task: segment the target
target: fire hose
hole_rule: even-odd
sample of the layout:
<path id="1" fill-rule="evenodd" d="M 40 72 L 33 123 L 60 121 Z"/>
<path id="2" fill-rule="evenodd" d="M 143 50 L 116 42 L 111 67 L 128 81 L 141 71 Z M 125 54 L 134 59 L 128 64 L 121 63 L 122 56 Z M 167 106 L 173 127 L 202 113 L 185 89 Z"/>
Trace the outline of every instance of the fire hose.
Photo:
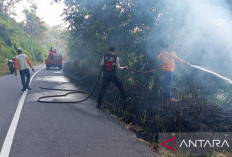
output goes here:
<path id="1" fill-rule="evenodd" d="M 100 80 L 100 78 L 103 72 L 103 70 L 102 69 L 98 76 L 95 84 L 93 90 L 89 93 L 85 92 L 81 90 L 73 90 L 63 89 L 59 89 L 43 87 L 43 81 L 45 77 L 47 72 L 45 72 L 40 82 L 39 88 L 42 89 L 47 90 L 60 91 L 64 91 L 68 92 L 65 94 L 53 95 L 47 96 L 43 96 L 38 98 L 37 101 L 41 103 L 80 103 L 85 101 L 92 97 L 92 96 L 96 90 Z M 76 93 L 89 94 L 87 97 L 81 100 L 73 101 L 59 101 L 47 100 L 43 100 L 45 99 L 52 98 L 65 97 L 72 94 L 78 94 Z M 147 74 L 151 73 L 155 71 L 155 69 L 148 71 L 141 71 L 130 68 L 127 69 L 127 70 L 138 73 Z"/>

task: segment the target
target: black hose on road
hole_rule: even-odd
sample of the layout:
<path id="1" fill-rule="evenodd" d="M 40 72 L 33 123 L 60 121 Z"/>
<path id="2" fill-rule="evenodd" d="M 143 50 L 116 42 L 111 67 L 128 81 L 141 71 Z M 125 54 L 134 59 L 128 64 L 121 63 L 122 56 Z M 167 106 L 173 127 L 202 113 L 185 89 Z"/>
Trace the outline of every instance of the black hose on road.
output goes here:
<path id="1" fill-rule="evenodd" d="M 40 82 L 39 88 L 41 89 L 57 91 L 66 91 L 69 93 L 58 95 L 43 96 L 38 98 L 37 101 L 37 102 L 44 103 L 79 103 L 83 102 L 87 100 L 91 97 L 92 97 L 92 96 L 96 90 L 100 80 L 100 78 L 103 72 L 103 70 L 102 69 L 98 76 L 97 80 L 93 89 L 91 93 L 88 93 L 81 90 L 75 90 L 61 89 L 57 89 L 44 87 L 42 86 L 44 78 L 45 78 L 47 72 L 44 73 L 43 77 Z M 90 95 L 85 98 L 85 99 L 74 101 L 61 101 L 45 100 L 43 99 L 52 98 L 65 97 L 72 94 L 78 94 L 77 93 L 88 94 Z M 146 74 L 151 73 L 155 71 L 155 69 L 148 71 L 141 71 L 129 68 L 126 70 L 132 71 L 138 73 Z"/>
<path id="2" fill-rule="evenodd" d="M 74 90 L 62 89 L 58 89 L 42 87 L 43 80 L 46 75 L 47 72 L 44 73 L 46 74 L 44 74 L 42 79 L 41 79 L 39 88 L 42 89 L 48 90 L 61 91 L 67 91 L 68 93 L 60 95 L 55 95 L 39 97 L 37 100 L 38 102 L 43 103 L 78 103 L 83 102 L 87 100 L 91 97 L 92 97 L 92 96 L 96 89 L 98 84 L 103 71 L 101 71 L 98 76 L 97 80 L 93 89 L 91 93 L 87 93 L 81 90 Z M 45 100 L 43 99 L 52 98 L 65 97 L 72 94 L 78 94 L 76 93 L 89 94 L 89 96 L 84 99 L 76 101 L 56 101 L 50 100 L 52 101 Z"/>

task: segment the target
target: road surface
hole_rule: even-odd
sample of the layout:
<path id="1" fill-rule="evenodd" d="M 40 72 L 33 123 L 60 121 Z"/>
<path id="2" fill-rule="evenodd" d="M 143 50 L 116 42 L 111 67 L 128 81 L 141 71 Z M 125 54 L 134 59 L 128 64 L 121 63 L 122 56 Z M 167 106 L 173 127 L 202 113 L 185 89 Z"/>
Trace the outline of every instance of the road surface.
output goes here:
<path id="1" fill-rule="evenodd" d="M 18 75 L 17 79 L 14 75 L 6 75 L 0 78 L 0 139 L 1 157 L 9 157 L 6 155 L 2 155 L 8 153 L 10 157 L 155 157 L 160 156 L 144 143 L 137 139 L 131 132 L 124 128 L 118 120 L 112 117 L 104 111 L 95 107 L 96 103 L 93 99 L 79 104 L 47 104 L 39 103 L 36 101 L 38 97 L 48 95 L 59 94 L 63 94 L 64 92 L 42 90 L 38 88 L 41 79 L 46 70 L 44 69 L 36 74 L 31 84 L 32 90 L 24 93 L 25 99 L 24 101 L 20 100 L 23 94 L 21 90 L 22 86 Z M 77 89 L 63 75 L 62 70 L 49 70 L 45 78 L 44 86 L 55 88 Z M 69 96 L 68 99 L 71 100 L 80 99 L 86 96 L 82 94 Z M 37 66 L 36 70 L 43 68 L 43 66 Z M 19 108 L 20 102 L 22 106 L 21 113 Z"/>

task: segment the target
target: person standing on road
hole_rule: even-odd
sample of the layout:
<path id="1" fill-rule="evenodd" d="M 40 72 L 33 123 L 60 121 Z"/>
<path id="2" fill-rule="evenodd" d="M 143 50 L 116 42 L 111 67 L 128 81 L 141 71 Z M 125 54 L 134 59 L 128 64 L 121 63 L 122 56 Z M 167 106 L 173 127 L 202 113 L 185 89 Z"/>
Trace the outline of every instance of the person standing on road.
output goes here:
<path id="1" fill-rule="evenodd" d="M 118 77 L 116 71 L 118 69 L 128 69 L 128 67 L 127 66 L 121 67 L 120 65 L 119 58 L 116 54 L 115 49 L 114 47 L 110 47 L 110 53 L 103 56 L 101 63 L 102 64 L 100 64 L 103 70 L 103 80 L 100 91 L 98 98 L 98 103 L 96 107 L 99 108 L 101 107 L 102 100 L 106 91 L 108 86 L 109 86 L 110 82 L 112 82 L 118 87 L 120 91 L 122 96 L 123 96 L 124 100 L 126 100 L 126 94 L 121 81 Z"/>
<path id="2" fill-rule="evenodd" d="M 178 101 L 177 99 L 173 98 L 172 91 L 173 77 L 173 73 L 175 70 L 175 60 L 179 61 L 181 63 L 186 64 L 190 64 L 177 56 L 174 50 L 176 48 L 172 45 L 169 45 L 168 49 L 161 52 L 157 58 L 162 61 L 163 61 L 163 72 L 164 90 L 163 88 L 164 95 L 164 99 L 166 100 L 168 99 L 175 102 Z"/>
<path id="3" fill-rule="evenodd" d="M 23 87 L 22 91 L 25 91 L 27 89 L 32 89 L 29 87 L 30 77 L 29 65 L 34 73 L 35 71 L 31 62 L 29 58 L 26 54 L 23 54 L 23 51 L 20 49 L 17 50 L 18 54 L 15 59 L 15 76 L 17 76 L 18 69 L 20 74 Z"/>

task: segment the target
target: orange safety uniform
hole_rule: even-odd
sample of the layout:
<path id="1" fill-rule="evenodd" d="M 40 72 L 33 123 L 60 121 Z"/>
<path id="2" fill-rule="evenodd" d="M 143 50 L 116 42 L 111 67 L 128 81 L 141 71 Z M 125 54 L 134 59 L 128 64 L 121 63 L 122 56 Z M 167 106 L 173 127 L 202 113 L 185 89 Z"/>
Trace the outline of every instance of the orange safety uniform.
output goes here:
<path id="1" fill-rule="evenodd" d="M 50 55 L 53 55 L 54 53 L 54 51 L 52 49 L 50 52 Z"/>
<path id="2" fill-rule="evenodd" d="M 162 51 L 164 52 L 161 52 L 159 56 L 157 57 L 158 59 L 163 61 L 163 70 L 165 71 L 169 71 L 174 72 L 175 68 L 175 60 L 177 60 L 181 62 L 182 63 L 186 62 L 185 61 L 179 58 L 174 51 L 170 52 L 166 51 Z"/>

